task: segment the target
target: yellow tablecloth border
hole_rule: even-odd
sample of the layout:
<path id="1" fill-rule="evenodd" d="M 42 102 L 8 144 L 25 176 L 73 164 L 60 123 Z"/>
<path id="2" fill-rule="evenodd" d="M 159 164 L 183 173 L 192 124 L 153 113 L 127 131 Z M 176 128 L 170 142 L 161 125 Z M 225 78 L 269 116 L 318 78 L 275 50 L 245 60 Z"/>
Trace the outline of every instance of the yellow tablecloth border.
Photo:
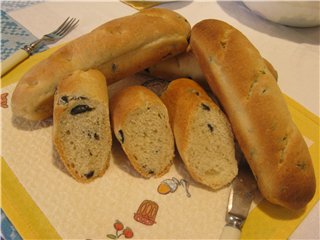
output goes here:
<path id="1" fill-rule="evenodd" d="M 61 239 L 61 238 L 49 221 L 24 188 L 9 167 L 3 158 L 1 158 L 1 175 L 2 180 L 1 184 L 2 188 L 1 207 L 4 211 L 8 217 L 13 223 L 16 229 L 23 239 Z"/>
<path id="2" fill-rule="evenodd" d="M 61 239 L 61 238 L 42 211 L 36 204 L 21 184 L 8 165 L 3 157 L 1 157 L 1 207 L 16 229 L 23 239 Z M 5 87 L 17 81 L 28 70 L 34 65 L 43 59 L 47 58 L 51 54 L 63 45 L 59 45 L 59 46 L 51 48 L 45 51 L 32 56 L 1 78 L 1 88 Z"/>
<path id="3" fill-rule="evenodd" d="M 241 239 L 287 239 L 307 215 L 319 199 L 319 121 L 319 117 L 310 112 L 302 106 L 289 97 L 284 95 L 290 111 L 296 124 L 304 136 L 313 141 L 313 145 L 309 149 L 312 157 L 317 179 L 317 190 L 314 197 L 303 212 L 293 212 L 273 205 L 266 201 L 262 201 L 257 207 L 252 210 L 242 230 Z M 1 158 L 1 168 L 2 180 L 1 184 L 2 190 L 2 204 L 1 206 L 18 231 L 24 239 L 59 239 L 61 238 L 49 221 L 20 183 L 3 158 Z M 1 79 L 1 87 L 7 86 L 17 81 L 25 72 L 42 59 L 46 58 L 60 47 L 61 45 L 33 56 L 18 66 Z"/>

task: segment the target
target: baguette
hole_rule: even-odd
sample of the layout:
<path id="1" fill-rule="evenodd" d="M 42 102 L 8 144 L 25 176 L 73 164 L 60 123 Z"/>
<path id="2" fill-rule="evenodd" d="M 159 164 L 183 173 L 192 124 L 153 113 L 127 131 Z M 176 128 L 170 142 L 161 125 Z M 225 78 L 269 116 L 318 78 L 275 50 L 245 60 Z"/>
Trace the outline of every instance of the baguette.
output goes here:
<path id="1" fill-rule="evenodd" d="M 145 178 L 155 177 L 159 177 L 168 172 L 173 162 L 174 152 L 174 139 L 169 122 L 168 112 L 165 106 L 157 95 L 145 87 L 141 86 L 131 86 L 123 89 L 116 93 L 110 100 L 110 108 L 113 131 L 116 137 L 120 143 L 129 160 L 136 171 Z"/>
<path id="2" fill-rule="evenodd" d="M 272 203 L 291 209 L 301 209 L 311 200 L 315 193 L 316 181 L 311 157 L 304 139 L 293 121 L 281 91 L 276 82 L 274 77 L 259 52 L 245 36 L 238 30 L 226 23 L 218 20 L 208 19 L 198 23 L 192 28 L 190 46 L 212 90 L 216 95 L 223 107 L 230 121 L 236 138 L 256 178 L 260 191 L 264 197 Z"/>
<path id="3" fill-rule="evenodd" d="M 229 121 L 220 109 L 207 94 L 203 88 L 193 80 L 183 78 L 171 81 L 167 89 L 162 93 L 161 98 L 167 107 L 169 113 L 171 126 L 173 130 L 176 144 L 179 153 L 189 173 L 194 180 L 215 190 L 222 188 L 231 182 L 237 174 L 238 170 L 235 155 L 235 147 L 233 135 Z"/>
<path id="4" fill-rule="evenodd" d="M 109 161 L 111 150 L 112 139 L 109 116 L 108 99 L 108 95 L 105 77 L 98 70 L 91 70 L 87 71 L 76 71 L 69 77 L 59 83 L 55 97 L 54 104 L 53 127 L 53 137 L 55 146 L 60 158 L 68 171 L 77 181 L 85 183 L 90 182 L 104 174 L 109 165 Z"/>
<path id="5" fill-rule="evenodd" d="M 70 42 L 55 52 L 48 58 L 42 61 L 29 70 L 20 80 L 15 89 L 12 98 L 12 110 L 15 116 L 22 117 L 31 120 L 42 120 L 51 116 L 53 107 L 53 97 L 57 84 L 63 79 L 69 76 L 76 70 L 86 70 L 95 68 L 104 73 L 109 85 L 113 82 L 140 71 L 170 56 L 173 56 L 184 51 L 187 47 L 190 34 L 190 24 L 182 16 L 175 12 L 167 9 L 154 8 L 141 11 L 135 14 L 113 20 L 102 25 L 91 32 L 80 37 Z"/>
<path id="6" fill-rule="evenodd" d="M 196 81 L 203 86 L 207 85 L 206 79 L 197 61 L 193 55 L 191 51 L 188 51 L 162 61 L 144 70 L 144 72 L 150 75 L 170 81 L 175 79 L 182 78 L 188 78 Z M 265 63 L 269 70 L 271 72 L 275 79 L 278 79 L 278 74 L 276 70 L 270 62 L 264 59 Z"/>

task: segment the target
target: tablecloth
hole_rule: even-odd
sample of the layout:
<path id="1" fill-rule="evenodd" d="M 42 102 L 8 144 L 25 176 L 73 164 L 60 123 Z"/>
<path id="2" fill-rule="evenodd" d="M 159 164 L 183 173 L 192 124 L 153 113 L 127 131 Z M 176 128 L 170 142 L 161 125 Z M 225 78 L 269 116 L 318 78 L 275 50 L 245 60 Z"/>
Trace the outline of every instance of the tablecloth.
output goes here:
<path id="1" fill-rule="evenodd" d="M 308 116 L 319 116 L 319 80 L 319 43 L 319 29 L 298 29 L 277 25 L 254 15 L 239 2 L 180 2 L 163 4 L 163 7 L 167 7 L 179 12 L 188 18 L 192 25 L 203 18 L 218 18 L 227 21 L 238 28 L 248 36 L 261 51 L 263 56 L 273 63 L 279 74 L 279 84 L 284 93 L 288 95 L 287 101 L 295 106 L 301 106 L 290 110 L 299 109 Z M 85 33 L 89 30 L 108 20 L 133 13 L 135 10 L 118 2 L 98 2 L 89 4 L 84 2 L 33 2 L 31 6 L 21 9 L 9 11 L 2 11 L 2 16 L 12 20 L 15 26 L 14 33 L 19 29 L 24 32 L 25 42 L 39 37 L 49 29 L 54 29 L 59 21 L 71 13 L 80 18 L 80 24 L 76 31 L 72 32 L 58 44 L 68 41 Z M 10 169 L 10 160 L 8 165 L 5 161 L 3 165 L 12 174 L 11 179 L 16 177 L 16 181 L 21 181 L 22 187 L 17 189 L 18 193 L 26 192 L 20 196 L 30 195 L 30 186 L 21 180 L 20 176 L 14 168 Z M 41 206 L 38 214 L 34 214 L 30 222 L 36 225 L 39 217 L 48 222 L 48 213 L 43 216 Z M 45 225 L 41 232 L 51 231 L 52 236 L 60 236 L 55 228 L 49 229 Z M 319 118 L 311 117 L 315 123 L 315 128 L 319 130 Z M 319 222 L 319 215 L 315 209 L 311 217 Z M 319 231 L 310 231 L 311 237 L 319 236 Z M 33 193 L 31 199 L 37 200 L 37 193 Z M 188 236 L 189 227 L 184 234 L 179 236 Z M 310 133 L 316 139 L 319 135 L 315 133 Z M 302 237 L 306 237 L 308 232 L 304 231 Z M 271 221 L 277 216 L 270 216 Z M 2 39 L 1 47 L 5 46 Z M 296 237 L 302 236 L 298 232 Z M 295 100 L 303 105 L 296 104 Z M 313 151 L 320 148 L 316 146 Z M 12 235 L 18 236 L 14 231 Z M 200 237 L 212 235 L 205 234 Z M 77 11 L 73 10 L 77 5 Z M 5 53 L 2 47 L 1 53 Z M 264 206 L 268 210 L 268 204 Z M 316 161 L 319 162 L 318 154 Z M 252 220 L 248 219 L 249 225 Z M 15 49 L 19 48 L 18 43 Z M 309 82 L 302 82 L 302 79 Z M 38 211 L 33 208 L 33 212 Z M 2 31 L 4 26 L 2 22 Z M 158 181 L 153 183 L 157 185 Z M 261 223 L 265 224 L 269 221 Z"/>

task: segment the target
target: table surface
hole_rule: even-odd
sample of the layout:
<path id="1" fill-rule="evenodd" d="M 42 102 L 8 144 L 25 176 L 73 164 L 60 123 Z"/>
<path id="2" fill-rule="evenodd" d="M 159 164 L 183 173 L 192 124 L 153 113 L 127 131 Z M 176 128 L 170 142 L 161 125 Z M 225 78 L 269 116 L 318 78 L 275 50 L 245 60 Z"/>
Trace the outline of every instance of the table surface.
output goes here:
<path id="1" fill-rule="evenodd" d="M 293 28 L 273 23 L 254 14 L 240 2 L 227 2 L 223 1 L 213 2 L 169 2 L 161 6 L 177 11 L 186 17 L 192 25 L 203 19 L 210 18 L 215 18 L 223 20 L 236 27 L 246 35 L 259 50 L 262 55 L 272 63 L 277 70 L 279 75 L 278 83 L 282 91 L 295 100 L 315 115 L 319 116 L 319 27 L 309 28 Z M 78 27 L 56 44 L 61 44 L 84 34 L 101 24 L 114 18 L 131 14 L 137 11 L 129 7 L 122 8 L 121 12 L 115 10 L 120 3 L 115 1 L 109 2 L 100 1 L 92 3 L 72 1 L 65 2 L 49 1 L 3 1 L 1 8 L 1 61 L 6 58 L 25 44 L 33 41 L 57 26 L 60 22 L 68 16 L 79 18 L 80 22 Z M 310 238 L 319 239 L 319 203 L 317 203 L 313 210 L 293 234 L 290 239 Z M 3 211 L 1 211 L 2 227 L 2 237 L 6 239 L 20 239 L 19 234 L 15 232 L 13 227 Z M 42 51 L 55 45 L 44 46 L 37 51 Z"/>

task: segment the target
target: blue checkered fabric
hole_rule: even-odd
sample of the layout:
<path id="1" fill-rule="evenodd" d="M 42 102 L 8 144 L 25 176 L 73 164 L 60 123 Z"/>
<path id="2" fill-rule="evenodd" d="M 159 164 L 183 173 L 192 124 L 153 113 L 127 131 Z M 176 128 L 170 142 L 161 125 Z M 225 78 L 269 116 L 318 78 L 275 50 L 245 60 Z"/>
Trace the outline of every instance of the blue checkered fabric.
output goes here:
<path id="1" fill-rule="evenodd" d="M 25 28 L 8 15 L 5 11 L 1 10 L 1 61 L 5 59 L 11 55 L 16 51 L 26 45 L 38 39 Z M 42 51 L 48 48 L 45 46 L 40 48 L 36 51 Z"/>
<path id="2" fill-rule="evenodd" d="M 1 209 L 1 238 L 5 240 L 22 240 L 21 236 L 19 234 L 13 226 L 9 219 L 7 217 Z"/>
<path id="3" fill-rule="evenodd" d="M 37 4 L 46 1 L 44 0 L 31 1 L 19 0 L 12 0 L 10 1 L 1 1 L 1 9 L 7 12 L 8 12 L 19 9 L 27 7 L 31 5 Z"/>

